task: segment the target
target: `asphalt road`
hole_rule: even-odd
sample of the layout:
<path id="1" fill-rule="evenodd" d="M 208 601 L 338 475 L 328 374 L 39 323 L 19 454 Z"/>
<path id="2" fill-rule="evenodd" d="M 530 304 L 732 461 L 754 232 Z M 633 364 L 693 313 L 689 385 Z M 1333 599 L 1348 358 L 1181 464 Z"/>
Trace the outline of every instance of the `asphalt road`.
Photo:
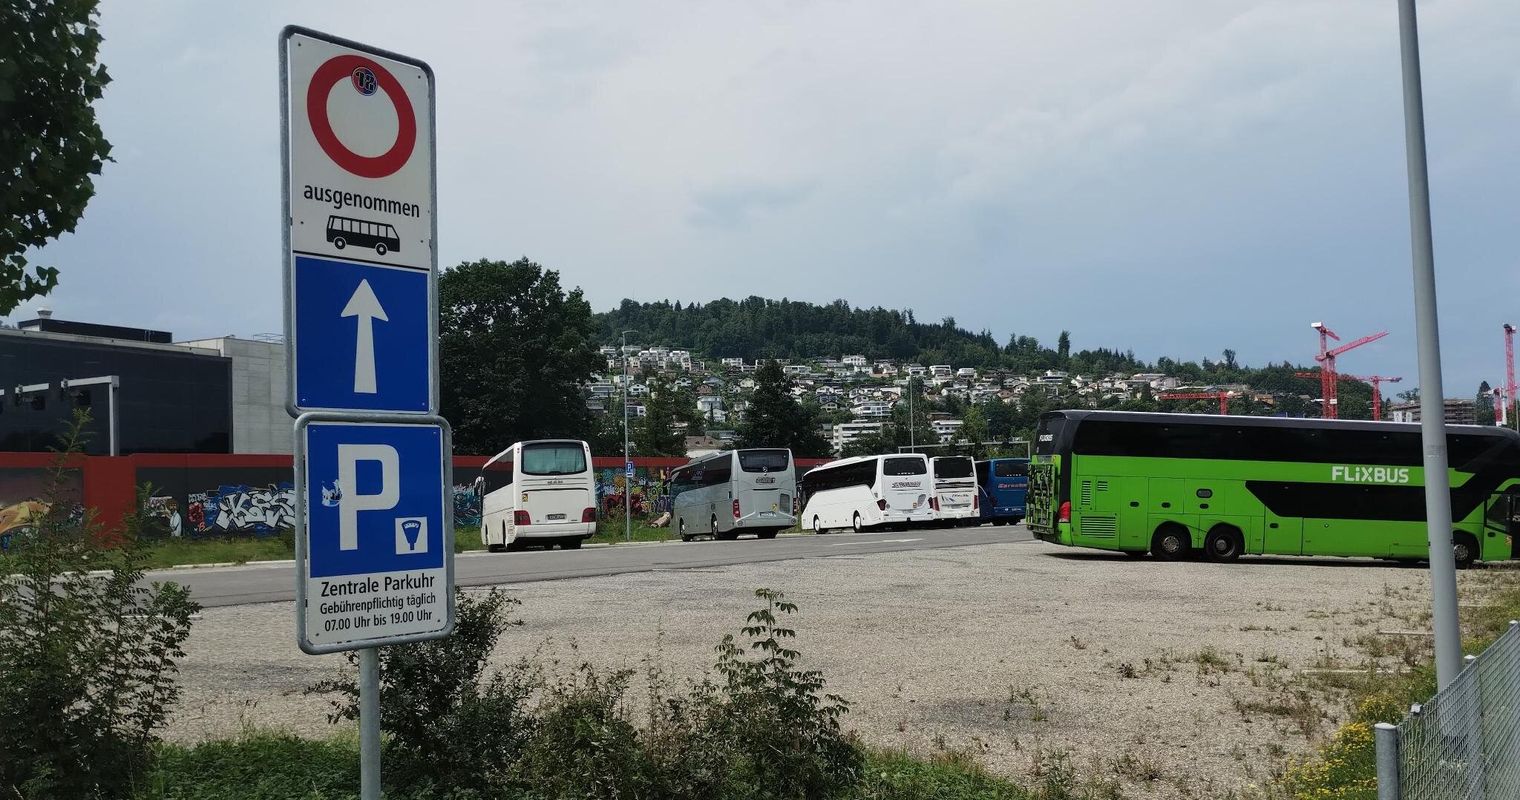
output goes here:
<path id="1" fill-rule="evenodd" d="M 589 546 L 579 550 L 528 551 L 497 554 L 478 552 L 461 554 L 455 558 L 456 583 L 461 586 L 486 586 L 617 574 L 707 568 L 741 564 L 1027 541 L 1033 539 L 1025 527 L 983 527 L 958 529 L 930 529 L 858 534 L 784 535 L 772 540 L 745 538 L 732 541 L 663 542 L 612 546 Z M 171 581 L 190 587 L 194 599 L 205 607 L 214 607 L 295 601 L 295 568 L 288 562 L 242 566 L 165 570 L 148 573 L 149 581 Z"/>

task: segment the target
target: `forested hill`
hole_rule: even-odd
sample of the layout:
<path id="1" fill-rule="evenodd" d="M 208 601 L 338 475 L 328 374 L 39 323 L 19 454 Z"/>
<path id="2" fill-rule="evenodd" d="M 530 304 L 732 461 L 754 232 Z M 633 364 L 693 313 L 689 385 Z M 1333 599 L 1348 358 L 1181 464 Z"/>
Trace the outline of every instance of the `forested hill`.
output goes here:
<path id="1" fill-rule="evenodd" d="M 1032 336 L 1013 335 L 1002 345 L 989 331 L 973 332 L 960 327 L 950 317 L 938 323 L 918 323 L 911 311 L 853 308 L 842 299 L 823 306 L 806 302 L 751 297 L 741 301 L 722 299 L 703 304 L 623 301 L 618 309 L 596 315 L 604 342 L 616 343 L 620 330 L 635 330 L 638 342 L 688 349 L 709 358 L 733 357 L 798 359 L 859 354 L 874 359 L 913 360 L 921 363 L 1008 369 L 1025 374 L 1055 368 L 1091 373 L 1144 370 L 1149 366 L 1137 360 L 1131 352 L 1103 349 L 1069 352 L 1069 335 L 1062 333 L 1055 348 L 1045 346 Z"/>
<path id="2" fill-rule="evenodd" d="M 1320 393 L 1317 378 L 1301 378 L 1296 373 L 1318 368 L 1285 362 L 1254 368 L 1239 364 L 1229 342 L 1220 342 L 1220 358 L 1184 362 L 1163 356 L 1147 363 L 1132 352 L 1106 348 L 1071 350 L 1069 332 L 1059 332 L 1055 347 L 1045 346 L 1033 336 L 1013 334 L 1001 345 L 990 331 L 970 332 L 948 318 L 938 323 L 919 323 L 910 311 L 853 308 L 843 299 L 826 305 L 751 297 L 741 301 L 722 299 L 703 304 L 623 301 L 619 308 L 594 316 L 603 344 L 617 344 L 619 331 L 635 330 L 634 343 L 688 349 L 704 358 L 740 357 L 750 360 L 772 357 L 796 360 L 861 354 L 869 358 L 1007 370 L 1026 376 L 1052 369 L 1095 377 L 1118 373 L 1154 372 L 1176 377 L 1189 385 L 1244 385 L 1282 398 L 1275 406 L 1263 406 L 1248 413 L 1313 414 L 1311 399 Z M 1368 418 L 1371 386 L 1342 378 L 1340 385 L 1342 415 L 1347 418 Z M 1197 401 L 1199 409 L 1211 408 L 1213 401 Z"/>

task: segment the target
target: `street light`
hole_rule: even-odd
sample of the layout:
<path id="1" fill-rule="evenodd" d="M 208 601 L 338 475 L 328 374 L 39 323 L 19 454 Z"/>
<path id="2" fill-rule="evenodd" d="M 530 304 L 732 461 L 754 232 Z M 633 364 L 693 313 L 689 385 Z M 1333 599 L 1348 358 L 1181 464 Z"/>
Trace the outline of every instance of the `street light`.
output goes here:
<path id="1" fill-rule="evenodd" d="M 621 345 L 620 350 L 623 360 L 623 396 L 624 446 L 623 450 L 624 460 L 625 536 L 625 541 L 631 541 L 631 481 L 629 433 L 629 375 L 626 337 L 630 333 L 637 333 L 637 330 L 625 330 L 620 333 Z"/>

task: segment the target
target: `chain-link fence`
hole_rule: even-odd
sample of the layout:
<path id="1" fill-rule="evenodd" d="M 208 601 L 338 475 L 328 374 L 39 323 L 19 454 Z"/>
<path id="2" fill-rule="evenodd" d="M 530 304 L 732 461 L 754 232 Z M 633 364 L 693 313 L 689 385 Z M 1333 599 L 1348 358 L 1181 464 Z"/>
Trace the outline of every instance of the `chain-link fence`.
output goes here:
<path id="1" fill-rule="evenodd" d="M 1378 800 L 1520 800 L 1520 623 L 1511 622 L 1508 631 L 1479 656 L 1469 658 L 1461 674 L 1424 705 L 1417 705 L 1399 725 L 1380 724 L 1377 729 Z"/>

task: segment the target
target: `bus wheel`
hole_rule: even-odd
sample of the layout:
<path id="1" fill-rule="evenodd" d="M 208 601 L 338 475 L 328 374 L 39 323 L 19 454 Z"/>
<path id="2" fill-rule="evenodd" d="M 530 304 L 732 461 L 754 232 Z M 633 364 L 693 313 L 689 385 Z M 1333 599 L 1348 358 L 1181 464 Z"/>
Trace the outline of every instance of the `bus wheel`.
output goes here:
<path id="1" fill-rule="evenodd" d="M 1152 541 L 1151 552 L 1157 559 L 1167 561 L 1179 561 L 1187 559 L 1190 555 L 1191 545 L 1190 536 L 1187 528 L 1174 524 L 1167 524 L 1158 529 Z"/>
<path id="2" fill-rule="evenodd" d="M 812 522 L 812 528 L 815 534 L 821 534 L 825 533 L 825 529 L 821 525 L 821 521 L 819 517 L 815 515 Z"/>
<path id="3" fill-rule="evenodd" d="M 376 244 L 375 248 L 377 255 L 384 256 L 387 252 L 387 246 L 382 242 Z"/>
<path id="4" fill-rule="evenodd" d="M 1243 538 L 1239 531 L 1230 526 L 1220 525 L 1211 530 L 1206 538 L 1204 547 L 1206 556 L 1210 560 L 1220 562 L 1230 562 L 1238 560 L 1243 550 Z"/>
<path id="5" fill-rule="evenodd" d="M 686 542 L 690 542 L 693 538 L 687 531 L 687 527 L 684 518 L 681 518 L 678 522 L 678 530 L 681 541 Z"/>
<path id="6" fill-rule="evenodd" d="M 346 241 L 341 237 L 337 237 L 332 240 L 332 244 L 334 245 L 336 249 L 343 250 L 346 246 Z"/>
<path id="7" fill-rule="evenodd" d="M 1455 564 L 1458 569 L 1466 569 L 1471 567 L 1478 556 L 1479 548 L 1476 538 L 1464 531 L 1456 531 L 1453 535 L 1453 552 Z"/>
<path id="8" fill-rule="evenodd" d="M 854 532 L 861 533 L 863 529 L 860 515 L 857 511 L 853 517 L 852 525 Z"/>

